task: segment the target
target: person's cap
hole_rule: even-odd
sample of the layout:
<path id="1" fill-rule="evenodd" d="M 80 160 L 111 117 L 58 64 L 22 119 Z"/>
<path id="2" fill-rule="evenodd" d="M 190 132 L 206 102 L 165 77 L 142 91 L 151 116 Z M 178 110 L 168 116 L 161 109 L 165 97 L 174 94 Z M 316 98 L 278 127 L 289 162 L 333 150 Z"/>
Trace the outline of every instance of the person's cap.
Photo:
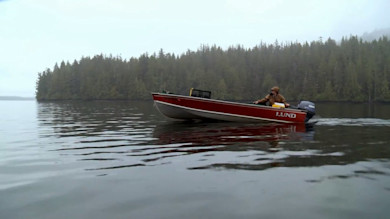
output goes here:
<path id="1" fill-rule="evenodd" d="M 279 89 L 280 91 L 279 87 L 275 86 L 271 88 L 271 91 L 275 91 L 275 92 L 279 93 Z"/>

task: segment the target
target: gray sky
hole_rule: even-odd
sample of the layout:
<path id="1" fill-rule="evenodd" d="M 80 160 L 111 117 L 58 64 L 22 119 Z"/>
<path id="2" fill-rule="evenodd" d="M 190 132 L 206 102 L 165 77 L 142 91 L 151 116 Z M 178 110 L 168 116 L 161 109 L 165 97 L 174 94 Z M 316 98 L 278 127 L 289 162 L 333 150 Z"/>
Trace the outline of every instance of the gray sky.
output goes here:
<path id="1" fill-rule="evenodd" d="M 0 0 L 0 95 L 34 96 L 37 73 L 54 66 L 55 62 L 79 60 L 83 56 L 93 56 L 101 53 L 106 54 L 119 55 L 123 58 L 137 57 L 146 52 L 151 54 L 162 49 L 167 52 L 180 54 L 188 50 L 195 50 L 204 44 L 221 46 L 223 48 L 239 44 L 247 48 L 253 47 L 261 42 L 274 43 L 276 39 L 280 42 L 310 41 L 329 37 L 338 40 L 343 36 L 358 35 L 378 29 L 390 27 L 390 0 L 242 0 L 198 0 L 194 1 L 176 0 L 32 0 Z"/>

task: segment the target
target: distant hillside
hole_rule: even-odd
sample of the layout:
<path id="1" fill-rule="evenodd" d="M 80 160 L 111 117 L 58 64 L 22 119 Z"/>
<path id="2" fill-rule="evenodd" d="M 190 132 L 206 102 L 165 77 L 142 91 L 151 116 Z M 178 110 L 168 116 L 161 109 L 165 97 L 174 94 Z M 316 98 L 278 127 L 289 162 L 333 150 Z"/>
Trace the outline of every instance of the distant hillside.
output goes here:
<path id="1" fill-rule="evenodd" d="M 78 61 L 56 64 L 53 69 L 48 69 L 38 74 L 36 93 L 37 100 L 151 100 L 150 92 L 165 90 L 178 94 L 188 94 L 188 90 L 192 87 L 212 91 L 213 98 L 235 100 L 252 100 L 264 96 L 272 86 L 278 85 L 287 99 L 292 100 L 333 101 L 349 101 L 360 102 L 383 101 L 390 102 L 390 38 L 383 38 L 375 43 L 366 41 L 362 42 L 359 38 L 353 36 L 349 38 L 344 38 L 340 44 L 331 39 L 324 41 L 314 41 L 310 43 L 270 44 L 272 45 L 261 44 L 253 48 L 246 49 L 239 46 L 230 48 L 226 50 L 216 46 L 203 46 L 196 51 L 189 51 L 179 56 L 172 54 L 167 54 L 162 50 L 157 54 L 150 55 L 146 54 L 142 55 L 138 58 L 124 59 L 117 57 L 98 55 L 91 58 L 85 57 Z"/>
<path id="2" fill-rule="evenodd" d="M 27 97 L 11 96 L 0 96 L 0 100 L 33 100 L 36 98 L 32 97 Z"/>
<path id="3" fill-rule="evenodd" d="M 365 33 L 360 37 L 365 41 L 372 41 L 376 39 L 377 40 L 381 37 L 386 36 L 390 38 L 390 28 L 386 28 L 386 29 L 375 30 L 375 31 L 369 33 Z"/>

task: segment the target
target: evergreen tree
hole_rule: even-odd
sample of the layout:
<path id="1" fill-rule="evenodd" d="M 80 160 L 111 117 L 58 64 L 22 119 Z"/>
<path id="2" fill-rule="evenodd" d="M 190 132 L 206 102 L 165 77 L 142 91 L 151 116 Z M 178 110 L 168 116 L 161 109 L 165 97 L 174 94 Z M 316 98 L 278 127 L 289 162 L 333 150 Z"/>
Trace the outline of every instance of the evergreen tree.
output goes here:
<path id="1" fill-rule="evenodd" d="M 390 101 L 390 42 L 386 36 L 368 43 L 354 36 L 343 38 L 339 44 L 334 40 L 330 39 L 303 43 L 276 43 L 268 45 L 263 42 L 253 48 L 245 49 L 242 45 L 232 46 L 225 50 L 215 45 L 203 45 L 196 51 L 188 51 L 178 56 L 168 53 L 161 49 L 157 54 L 143 54 L 138 58 L 132 58 L 125 60 L 120 57 L 106 56 L 102 54 L 92 57 L 83 57 L 79 60 L 74 60 L 72 64 L 63 61 L 52 68 L 39 73 L 36 84 L 36 99 L 41 100 L 95 100 L 99 99 L 122 100 L 142 100 L 151 99 L 150 92 L 166 90 L 174 93 L 187 95 L 191 87 L 213 91 L 213 98 L 236 100 L 250 100 L 262 97 L 267 94 L 272 86 L 278 85 L 288 100 L 308 99 L 314 101 L 318 100 L 327 101 Z"/>

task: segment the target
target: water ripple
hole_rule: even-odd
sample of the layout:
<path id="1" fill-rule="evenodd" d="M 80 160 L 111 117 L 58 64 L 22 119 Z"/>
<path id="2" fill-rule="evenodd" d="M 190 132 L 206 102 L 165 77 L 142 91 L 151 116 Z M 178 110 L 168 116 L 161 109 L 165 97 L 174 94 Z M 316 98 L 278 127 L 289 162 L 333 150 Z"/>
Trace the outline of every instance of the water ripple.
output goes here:
<path id="1" fill-rule="evenodd" d="M 63 156 L 72 156 L 81 162 L 88 162 L 89 167 L 84 169 L 90 171 L 129 168 L 147 167 L 179 163 L 183 163 L 183 167 L 191 170 L 202 169 L 229 169 L 262 170 L 282 166 L 286 167 L 317 166 L 332 164 L 343 164 L 365 159 L 360 153 L 368 149 L 363 146 L 370 145 L 377 147 L 384 147 L 388 144 L 387 140 L 369 140 L 361 142 L 356 142 L 357 147 L 351 147 L 339 133 L 328 127 L 346 126 L 355 127 L 386 127 L 390 125 L 390 120 L 366 118 L 351 119 L 327 118 L 317 118 L 314 126 L 283 124 L 248 124 L 224 123 L 171 122 L 150 113 L 151 107 L 147 104 L 142 108 L 137 108 L 126 102 L 118 104 L 114 103 L 104 104 L 98 102 L 84 103 L 66 103 L 51 103 L 41 105 L 38 109 L 38 115 L 40 127 L 39 132 L 41 138 L 48 140 L 50 146 L 49 151 L 58 152 Z M 317 129 L 323 129 L 321 133 L 328 133 L 324 136 L 315 134 Z M 380 158 L 380 155 L 371 155 L 372 158 Z M 384 150 L 385 155 L 389 150 Z"/>
<path id="2" fill-rule="evenodd" d="M 292 210 L 279 217 L 287 217 L 293 212 L 332 212 L 322 217 L 354 217 L 362 212 L 366 213 L 363 217 L 378 215 L 377 210 L 383 209 L 381 216 L 388 215 L 390 168 L 390 146 L 388 108 L 375 108 L 374 115 L 385 115 L 379 119 L 360 119 L 360 114 L 350 115 L 347 110 L 341 110 L 345 117 L 355 117 L 359 119 L 321 118 L 312 126 L 285 124 L 252 124 L 205 122 L 179 122 L 166 119 L 153 109 L 152 102 L 106 102 L 102 101 L 37 103 L 33 101 L 20 103 L 0 103 L 2 111 L 0 115 L 0 198 L 0 218 L 43 218 L 70 217 L 81 218 L 87 215 L 96 218 L 124 217 L 137 218 L 148 217 L 153 218 L 161 216 L 161 212 L 177 212 L 171 209 L 179 209 L 180 214 L 164 214 L 163 218 L 220 216 L 225 218 L 254 217 L 269 217 L 281 206 Z M 209 211 L 214 210 L 219 214 L 196 214 Z M 350 209 L 351 214 L 344 214 L 346 209 Z M 297 216 L 309 217 L 306 213 Z M 373 196 L 377 201 L 372 205 Z M 228 209 L 232 210 L 221 216 Z"/>
<path id="3" fill-rule="evenodd" d="M 321 118 L 316 120 L 314 120 L 318 123 L 315 125 L 334 126 L 390 126 L 390 120 L 374 118 L 355 118 L 357 119 L 349 118 Z"/>

